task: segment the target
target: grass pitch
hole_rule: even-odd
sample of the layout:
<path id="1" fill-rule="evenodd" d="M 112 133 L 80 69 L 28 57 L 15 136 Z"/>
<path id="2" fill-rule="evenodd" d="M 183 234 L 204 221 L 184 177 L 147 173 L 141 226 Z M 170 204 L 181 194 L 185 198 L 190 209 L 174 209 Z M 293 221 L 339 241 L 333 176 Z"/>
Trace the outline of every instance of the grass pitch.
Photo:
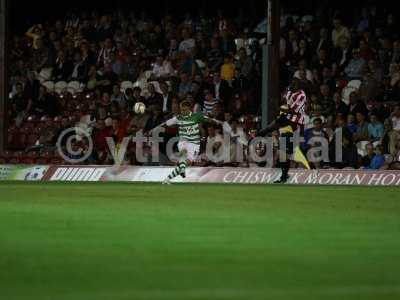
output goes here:
<path id="1" fill-rule="evenodd" d="M 242 185 L 204 185 L 115 184 L 97 183 L 91 184 L 11 183 L 0 183 L 0 298 L 6 300 L 92 300 L 237 299 L 297 299 L 361 299 L 400 299 L 400 189 L 390 188 Z"/>

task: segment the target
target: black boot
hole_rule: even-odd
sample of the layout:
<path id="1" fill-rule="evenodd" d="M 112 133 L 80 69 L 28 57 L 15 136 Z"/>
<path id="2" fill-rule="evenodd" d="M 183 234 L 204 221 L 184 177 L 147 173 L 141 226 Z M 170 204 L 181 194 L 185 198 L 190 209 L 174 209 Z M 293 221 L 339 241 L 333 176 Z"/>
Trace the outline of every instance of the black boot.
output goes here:
<path id="1" fill-rule="evenodd" d="M 281 175 L 280 179 L 274 182 L 275 183 L 279 184 L 286 183 L 288 180 L 290 176 L 288 175 L 290 163 L 289 161 L 287 162 L 282 162 L 280 163 L 281 171 L 282 172 Z"/>
<path id="2" fill-rule="evenodd" d="M 289 178 L 289 177 L 288 175 L 284 176 L 282 175 L 279 180 L 277 180 L 273 183 L 278 184 L 282 184 L 287 182 Z"/>

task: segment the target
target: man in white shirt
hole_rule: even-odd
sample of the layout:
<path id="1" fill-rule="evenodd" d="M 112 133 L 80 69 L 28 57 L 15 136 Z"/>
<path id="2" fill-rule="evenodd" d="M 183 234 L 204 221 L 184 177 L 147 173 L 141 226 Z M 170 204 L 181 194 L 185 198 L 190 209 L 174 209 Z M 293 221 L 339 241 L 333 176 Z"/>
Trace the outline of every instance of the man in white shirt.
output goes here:
<path id="1" fill-rule="evenodd" d="M 219 133 L 217 131 L 214 126 L 209 126 L 207 129 L 208 137 L 207 135 L 206 150 L 206 157 L 205 157 L 207 161 L 208 162 L 216 164 L 224 162 L 223 161 L 223 148 L 222 146 L 224 141 L 223 136 Z"/>
<path id="2" fill-rule="evenodd" d="M 156 60 L 154 64 L 152 72 L 156 78 L 167 78 L 173 75 L 174 71 L 170 61 L 169 61 L 166 59 L 165 61 L 162 56 L 157 56 Z"/>
<path id="3" fill-rule="evenodd" d="M 396 106 L 392 115 L 392 119 L 393 129 L 394 130 L 398 132 L 400 132 L 400 104 L 396 105 Z"/>
<path id="4" fill-rule="evenodd" d="M 179 52 L 184 52 L 191 53 L 195 46 L 195 40 L 192 38 L 191 37 L 189 32 L 187 29 L 183 29 L 182 31 L 182 35 L 183 39 L 179 45 Z"/>

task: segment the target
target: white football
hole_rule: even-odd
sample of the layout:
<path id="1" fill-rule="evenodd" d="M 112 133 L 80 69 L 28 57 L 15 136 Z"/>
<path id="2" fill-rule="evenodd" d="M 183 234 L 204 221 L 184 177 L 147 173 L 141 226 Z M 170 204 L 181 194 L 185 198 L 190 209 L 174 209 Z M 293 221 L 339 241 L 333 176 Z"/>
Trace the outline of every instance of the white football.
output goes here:
<path id="1" fill-rule="evenodd" d="M 143 114 L 145 112 L 146 108 L 145 104 L 141 102 L 137 102 L 134 106 L 134 112 L 137 114 Z"/>

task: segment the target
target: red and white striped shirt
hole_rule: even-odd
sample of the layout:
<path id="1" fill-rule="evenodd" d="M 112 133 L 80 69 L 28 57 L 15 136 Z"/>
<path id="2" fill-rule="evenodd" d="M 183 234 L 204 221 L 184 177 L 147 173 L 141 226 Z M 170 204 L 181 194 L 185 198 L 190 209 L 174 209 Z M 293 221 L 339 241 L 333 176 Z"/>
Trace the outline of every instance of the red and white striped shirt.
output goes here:
<path id="1" fill-rule="evenodd" d="M 289 90 L 285 93 L 284 97 L 290 110 L 289 117 L 291 121 L 295 123 L 300 125 L 304 125 L 305 119 L 305 110 L 307 101 L 307 97 L 304 91 L 302 90 L 295 92 Z"/>

